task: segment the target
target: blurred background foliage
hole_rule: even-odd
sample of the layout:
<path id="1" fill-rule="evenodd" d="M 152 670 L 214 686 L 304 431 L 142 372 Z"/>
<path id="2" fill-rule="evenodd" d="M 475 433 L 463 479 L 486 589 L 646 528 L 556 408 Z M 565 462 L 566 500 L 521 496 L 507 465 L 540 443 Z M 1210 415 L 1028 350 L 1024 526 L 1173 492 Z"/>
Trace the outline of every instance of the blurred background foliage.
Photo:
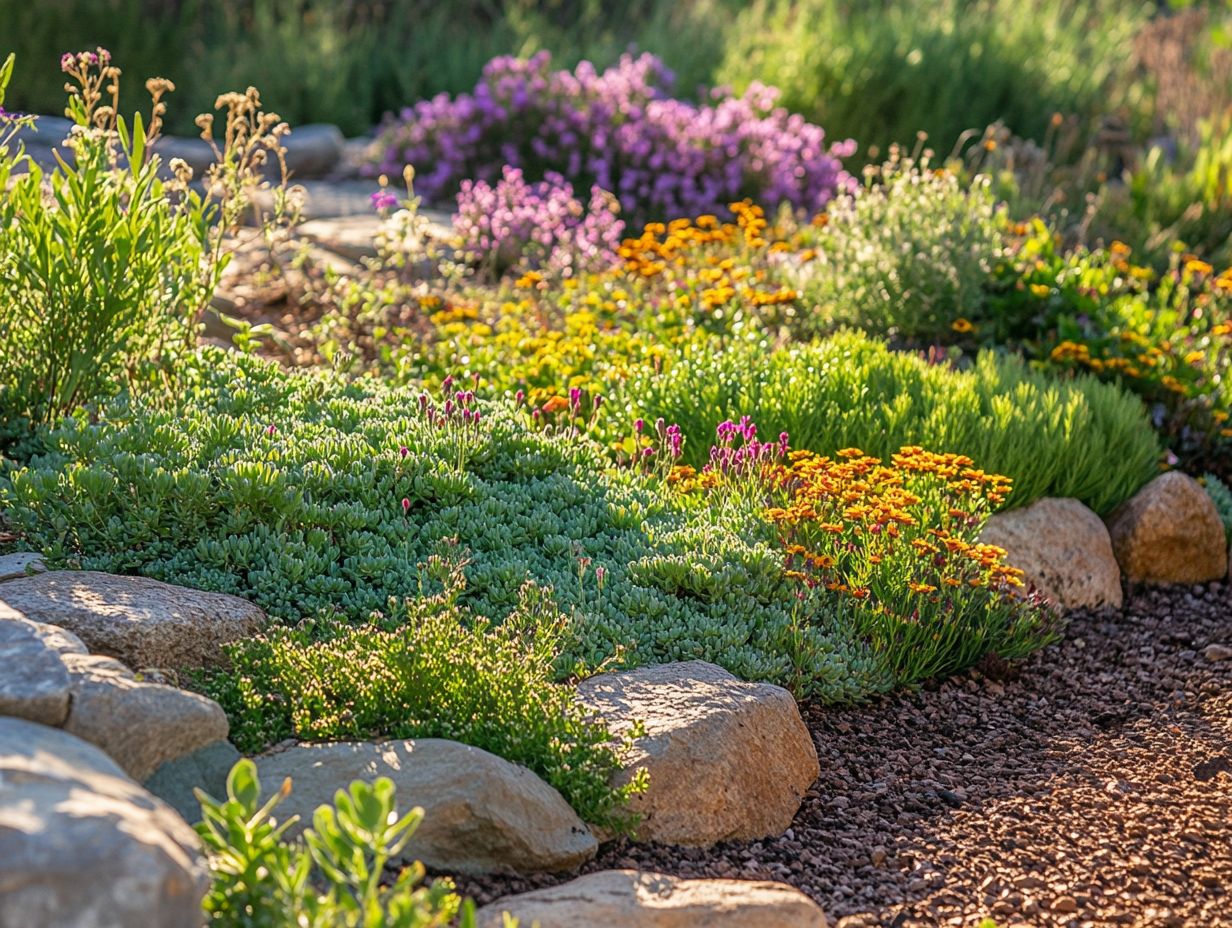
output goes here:
<path id="1" fill-rule="evenodd" d="M 166 76 L 180 88 L 172 110 L 172 129 L 192 133 L 192 117 L 210 107 L 218 90 L 257 85 L 267 103 L 293 123 L 331 122 L 356 135 L 418 98 L 471 89 L 485 62 L 495 55 L 550 50 L 558 67 L 589 59 L 602 68 L 630 48 L 656 53 L 675 70 L 679 94 L 691 96 L 700 85 L 729 84 L 739 90 L 754 80 L 779 86 L 786 105 L 824 126 L 832 138 L 855 137 L 871 161 L 892 142 L 913 143 L 920 130 L 943 152 L 965 131 L 999 121 L 1020 137 L 1042 142 L 1056 112 L 1140 142 L 1161 134 L 1195 139 L 1199 120 L 1232 104 L 1232 10 L 1227 3 L 1146 2 L 1142 0 L 656 0 L 603 3 L 599 0 L 461 0 L 444 4 L 415 0 L 20 0 L 0 0 L 0 46 L 17 52 L 18 67 L 9 107 L 56 113 L 63 95 L 56 64 L 63 50 L 107 46 L 132 77 Z"/>

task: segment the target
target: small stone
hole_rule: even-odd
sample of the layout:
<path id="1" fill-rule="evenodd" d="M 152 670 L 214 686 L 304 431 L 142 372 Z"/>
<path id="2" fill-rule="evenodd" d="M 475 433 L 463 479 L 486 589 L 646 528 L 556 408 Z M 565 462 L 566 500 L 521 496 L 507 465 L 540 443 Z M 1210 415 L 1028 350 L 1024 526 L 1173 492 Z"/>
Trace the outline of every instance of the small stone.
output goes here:
<path id="1" fill-rule="evenodd" d="M 68 715 L 71 696 L 71 681 L 62 650 L 81 646 L 80 642 L 56 628 L 29 621 L 0 602 L 0 715 L 20 718 L 54 727 L 63 724 Z"/>
<path id="2" fill-rule="evenodd" d="M 870 860 L 874 866 L 879 867 L 883 866 L 887 860 L 887 851 L 882 847 L 874 847 L 870 854 Z"/>
<path id="3" fill-rule="evenodd" d="M 46 568 L 40 555 L 33 552 L 19 552 L 0 556 L 0 582 L 23 577 L 31 574 L 45 572 Z"/>
<path id="4" fill-rule="evenodd" d="M 1107 528 L 1097 515 L 1076 499 L 1043 498 L 1026 507 L 992 515 L 981 533 L 980 542 L 1005 548 L 1007 564 L 1024 571 L 1027 585 L 1036 589 L 1050 602 L 1063 609 L 1114 607 L 1122 606 L 1120 572 Z"/>
<path id="5" fill-rule="evenodd" d="M 63 658 L 71 676 L 72 703 L 63 729 L 101 748 L 137 782 L 147 779 L 162 765 L 228 736 L 228 718 L 219 705 L 206 697 L 161 684 L 138 681 L 127 667 L 113 659 L 98 655 L 71 654 Z"/>
<path id="6" fill-rule="evenodd" d="M 1062 895 L 1054 899 L 1050 907 L 1053 912 L 1064 913 L 1075 913 L 1078 909 L 1078 905 L 1076 899 L 1071 895 Z"/>
<path id="7" fill-rule="evenodd" d="M 231 742 L 220 740 L 163 764 L 142 784 L 150 793 L 167 803 L 189 823 L 197 823 L 201 818 L 200 804 L 193 791 L 198 788 L 215 798 L 223 798 L 226 794 L 226 780 L 234 764 L 242 757 Z"/>
<path id="8" fill-rule="evenodd" d="M 1232 659 L 1232 648 L 1221 644 L 1209 644 L 1202 652 L 1203 656 L 1207 661 L 1216 662 Z"/>
<path id="9" fill-rule="evenodd" d="M 1228 571 L 1228 553 L 1225 533 L 1215 505 L 1204 489 L 1192 478 L 1178 471 L 1170 471 L 1155 478 L 1109 517 L 1108 526 L 1114 551 L 1122 570 L 1131 581 L 1159 584 L 1196 584 L 1224 578 Z"/>
<path id="10" fill-rule="evenodd" d="M 177 814 L 132 782 L 104 752 L 65 732 L 19 719 L 0 719 L 0 928 L 113 928 L 148 925 L 160 928 L 198 928 L 202 924 L 201 901 L 210 883 L 196 834 Z"/>

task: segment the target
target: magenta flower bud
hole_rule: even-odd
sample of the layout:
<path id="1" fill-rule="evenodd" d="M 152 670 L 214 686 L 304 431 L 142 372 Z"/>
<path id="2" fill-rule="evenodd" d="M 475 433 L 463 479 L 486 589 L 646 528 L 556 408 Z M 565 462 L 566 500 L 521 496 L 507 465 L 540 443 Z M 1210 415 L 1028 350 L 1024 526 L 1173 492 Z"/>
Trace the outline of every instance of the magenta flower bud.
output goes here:
<path id="1" fill-rule="evenodd" d="M 273 436 L 277 430 L 275 424 L 271 424 L 266 428 L 265 433 L 269 436 Z"/>
<path id="2" fill-rule="evenodd" d="M 645 424 L 643 418 L 637 418 L 634 423 L 635 432 L 640 434 L 644 428 Z"/>
<path id="3" fill-rule="evenodd" d="M 596 579 L 599 585 L 602 586 L 606 575 L 606 568 L 602 566 L 598 566 L 595 570 Z"/>
<path id="4" fill-rule="evenodd" d="M 520 407 L 524 401 L 525 397 L 525 394 L 523 390 L 520 389 L 515 392 L 515 405 Z"/>
<path id="5" fill-rule="evenodd" d="M 593 405 L 594 409 L 598 409 L 603 401 L 603 397 L 600 395 L 595 395 L 593 398 Z"/>
<path id="6" fill-rule="evenodd" d="M 421 411 L 427 407 L 428 403 L 428 394 L 421 392 L 418 397 L 418 401 L 419 405 Z"/>
<path id="7" fill-rule="evenodd" d="M 442 382 L 442 388 L 444 391 L 448 391 L 452 385 L 454 381 L 453 375 L 447 375 L 445 379 Z"/>
<path id="8" fill-rule="evenodd" d="M 446 400 L 444 407 L 444 413 L 447 417 L 452 414 L 454 407 L 452 400 Z"/>
<path id="9" fill-rule="evenodd" d="M 569 401 L 571 410 L 575 410 L 581 406 L 581 392 L 580 388 L 573 387 L 575 388 L 570 388 L 569 395 Z"/>
<path id="10" fill-rule="evenodd" d="M 403 510 L 404 514 L 408 513 L 411 505 L 409 498 L 403 498 L 401 501 L 401 506 Z"/>
<path id="11" fill-rule="evenodd" d="M 405 446 L 401 446 L 399 450 L 399 455 L 400 453 L 401 458 L 405 459 L 409 453 L 409 449 Z"/>
<path id="12" fill-rule="evenodd" d="M 60 64 L 62 72 L 67 73 L 73 69 L 75 62 L 75 56 L 71 53 L 66 52 L 61 56 Z"/>

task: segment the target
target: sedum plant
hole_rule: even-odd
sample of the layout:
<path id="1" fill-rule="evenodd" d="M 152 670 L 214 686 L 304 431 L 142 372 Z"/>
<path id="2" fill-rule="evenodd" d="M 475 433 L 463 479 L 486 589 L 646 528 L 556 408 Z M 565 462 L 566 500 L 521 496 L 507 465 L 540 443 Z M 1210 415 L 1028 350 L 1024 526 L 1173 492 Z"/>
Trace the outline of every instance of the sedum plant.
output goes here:
<path id="1" fill-rule="evenodd" d="M 359 780 L 336 792 L 333 806 L 321 804 L 299 842 L 287 840 L 286 833 L 299 817 L 278 821 L 273 814 L 292 789 L 290 778 L 264 802 L 255 763 L 245 758 L 233 767 L 227 779 L 227 798 L 218 801 L 197 789 L 203 819 L 196 827 L 208 854 L 213 884 L 202 905 L 209 924 L 227 928 L 475 928 L 473 903 L 460 899 L 449 880 L 438 880 L 428 887 L 421 886 L 425 872 L 421 862 L 402 869 L 391 883 L 386 868 L 397 863 L 424 815 L 418 806 L 401 817 L 396 810 L 394 782 L 382 777 L 369 784 Z M 506 919 L 506 928 L 516 928 L 516 922 Z"/>

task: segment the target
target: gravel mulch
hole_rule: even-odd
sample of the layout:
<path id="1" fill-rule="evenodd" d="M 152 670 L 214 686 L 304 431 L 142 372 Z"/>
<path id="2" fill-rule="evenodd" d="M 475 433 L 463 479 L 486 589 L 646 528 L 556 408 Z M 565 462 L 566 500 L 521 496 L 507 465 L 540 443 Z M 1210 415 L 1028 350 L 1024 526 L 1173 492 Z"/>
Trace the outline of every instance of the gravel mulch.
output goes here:
<path id="1" fill-rule="evenodd" d="M 771 841 L 727 843 L 705 850 L 622 843 L 607 846 L 585 871 L 622 867 L 657 870 L 687 877 L 771 879 L 789 882 L 813 897 L 839 927 L 973 925 L 990 916 L 1001 926 L 1232 926 L 1232 585 L 1137 592 L 1121 612 L 1073 613 L 1064 640 L 1012 668 L 987 667 L 931 688 L 852 708 L 802 707 L 820 755 L 822 773 L 786 835 Z M 569 877 L 461 878 L 460 888 L 481 902 L 561 881 Z"/>

